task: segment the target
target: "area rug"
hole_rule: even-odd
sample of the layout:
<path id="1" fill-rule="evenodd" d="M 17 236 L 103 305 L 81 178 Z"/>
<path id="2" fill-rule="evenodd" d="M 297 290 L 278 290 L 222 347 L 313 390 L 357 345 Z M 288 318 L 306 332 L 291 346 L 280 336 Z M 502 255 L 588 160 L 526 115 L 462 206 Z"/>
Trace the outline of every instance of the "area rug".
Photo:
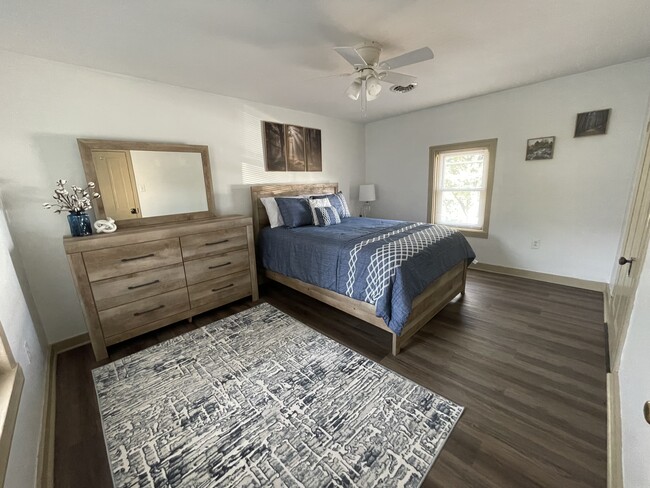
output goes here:
<path id="1" fill-rule="evenodd" d="M 404 378 L 311 329 L 266 303 L 93 370 L 113 482 L 116 487 L 211 487 L 216 486 L 333 487 L 420 486 L 464 408 Z"/>

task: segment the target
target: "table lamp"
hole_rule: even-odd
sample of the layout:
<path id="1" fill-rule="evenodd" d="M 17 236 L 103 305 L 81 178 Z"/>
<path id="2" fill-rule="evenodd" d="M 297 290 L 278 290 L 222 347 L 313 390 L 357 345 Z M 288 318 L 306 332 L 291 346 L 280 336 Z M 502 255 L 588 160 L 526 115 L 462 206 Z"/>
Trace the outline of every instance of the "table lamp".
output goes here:
<path id="1" fill-rule="evenodd" d="M 361 217 L 368 217 L 370 213 L 371 207 L 371 203 L 369 202 L 374 202 L 376 200 L 375 185 L 373 184 L 366 184 L 360 185 L 359 192 L 359 201 L 363 203 Z"/>

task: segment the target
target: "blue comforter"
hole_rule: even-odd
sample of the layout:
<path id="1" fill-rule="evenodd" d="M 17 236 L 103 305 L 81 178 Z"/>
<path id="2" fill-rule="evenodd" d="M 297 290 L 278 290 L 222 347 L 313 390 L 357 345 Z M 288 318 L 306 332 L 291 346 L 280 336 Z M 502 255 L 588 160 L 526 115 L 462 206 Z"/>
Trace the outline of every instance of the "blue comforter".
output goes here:
<path id="1" fill-rule="evenodd" d="M 353 217 L 344 219 L 341 224 L 325 227 L 307 226 L 295 228 L 264 228 L 260 234 L 259 242 L 262 266 L 272 271 L 376 305 L 376 314 L 384 320 L 390 329 L 399 335 L 410 314 L 413 299 L 422 292 L 435 280 L 460 262 L 465 261 L 469 264 L 475 257 L 475 253 L 463 235 L 446 226 L 418 223 Z"/>

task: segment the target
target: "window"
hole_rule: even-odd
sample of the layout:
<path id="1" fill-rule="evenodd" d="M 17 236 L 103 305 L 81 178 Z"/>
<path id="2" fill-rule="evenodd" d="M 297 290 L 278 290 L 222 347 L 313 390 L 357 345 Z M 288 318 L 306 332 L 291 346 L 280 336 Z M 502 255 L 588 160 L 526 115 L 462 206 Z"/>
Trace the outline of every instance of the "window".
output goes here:
<path id="1" fill-rule="evenodd" d="M 492 188 L 497 139 L 486 140 L 430 147 L 429 222 L 446 225 L 459 229 L 467 236 L 487 238 L 488 234 Z"/>

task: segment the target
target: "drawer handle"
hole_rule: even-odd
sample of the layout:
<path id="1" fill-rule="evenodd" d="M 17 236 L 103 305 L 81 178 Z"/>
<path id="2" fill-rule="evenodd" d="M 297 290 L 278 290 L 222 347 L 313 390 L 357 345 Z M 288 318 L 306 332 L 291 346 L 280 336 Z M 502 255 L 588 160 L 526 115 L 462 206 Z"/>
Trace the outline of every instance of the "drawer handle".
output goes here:
<path id="1" fill-rule="evenodd" d="M 226 243 L 230 240 L 227 239 L 225 240 L 218 241 L 214 242 L 211 242 L 205 243 L 205 246 L 209 246 L 221 244 Z"/>
<path id="2" fill-rule="evenodd" d="M 141 312 L 137 312 L 132 315 L 136 316 L 139 316 L 155 311 L 165 307 L 164 303 L 152 309 Z"/>
<path id="3" fill-rule="evenodd" d="M 230 262 L 228 262 L 223 264 L 210 266 L 209 265 L 208 269 L 214 269 L 230 265 L 231 264 L 233 264 Z"/>
<path id="4" fill-rule="evenodd" d="M 127 262 L 136 260 L 143 259 L 151 257 L 153 257 L 156 255 L 153 253 L 145 255 L 128 258 L 124 258 L 120 260 L 123 262 Z"/>
<path id="5" fill-rule="evenodd" d="M 137 289 L 143 287 L 155 284 L 160 282 L 160 280 L 158 279 L 150 282 L 137 285 L 129 286 L 128 289 L 131 290 Z"/>
<path id="6" fill-rule="evenodd" d="M 215 292 L 229 288 L 235 286 L 232 283 L 225 286 L 218 288 L 214 288 L 210 291 Z"/>

